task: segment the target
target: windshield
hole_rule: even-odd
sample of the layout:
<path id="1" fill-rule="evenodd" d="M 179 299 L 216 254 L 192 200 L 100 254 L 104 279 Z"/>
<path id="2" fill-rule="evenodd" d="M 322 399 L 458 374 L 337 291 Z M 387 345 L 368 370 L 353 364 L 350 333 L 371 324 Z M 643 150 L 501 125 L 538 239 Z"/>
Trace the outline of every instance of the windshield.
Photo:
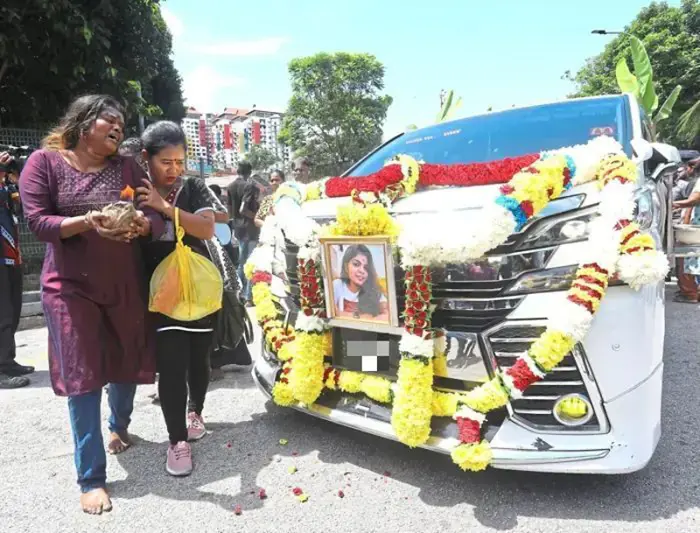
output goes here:
<path id="1" fill-rule="evenodd" d="M 613 136 L 622 144 L 626 152 L 631 155 L 629 140 L 631 128 L 628 118 L 626 98 L 620 96 L 592 99 L 575 99 L 558 103 L 488 114 L 445 123 L 406 133 L 385 145 L 359 163 L 348 175 L 352 176 L 365 175 L 378 171 L 390 158 L 398 154 L 405 154 L 423 162 L 443 164 L 483 162 L 524 155 L 584 143 L 597 135 L 606 134 Z"/>

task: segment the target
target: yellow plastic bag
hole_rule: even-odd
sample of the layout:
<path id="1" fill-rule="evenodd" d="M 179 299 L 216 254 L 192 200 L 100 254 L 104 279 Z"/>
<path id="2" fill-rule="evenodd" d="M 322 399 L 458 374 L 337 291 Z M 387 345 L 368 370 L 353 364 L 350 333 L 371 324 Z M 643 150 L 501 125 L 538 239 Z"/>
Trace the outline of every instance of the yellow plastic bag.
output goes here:
<path id="1" fill-rule="evenodd" d="M 221 308 L 223 295 L 223 283 L 220 273 L 213 263 L 183 243 L 184 230 L 179 224 L 179 209 L 175 208 L 174 220 L 177 240 L 175 250 L 162 261 L 155 270 L 150 282 L 149 311 L 157 312 L 179 321 L 194 321 L 212 314 Z"/>

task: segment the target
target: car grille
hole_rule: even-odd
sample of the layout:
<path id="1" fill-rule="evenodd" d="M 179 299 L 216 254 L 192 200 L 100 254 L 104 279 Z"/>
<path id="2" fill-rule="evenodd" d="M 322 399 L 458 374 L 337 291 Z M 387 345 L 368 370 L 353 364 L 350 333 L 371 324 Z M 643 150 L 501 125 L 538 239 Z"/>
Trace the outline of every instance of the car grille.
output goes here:
<path id="1" fill-rule="evenodd" d="M 510 401 L 509 410 L 512 418 L 530 427 L 544 431 L 580 431 L 598 432 L 603 429 L 604 417 L 597 408 L 598 398 L 592 398 L 589 390 L 598 393 L 594 383 L 587 383 L 585 355 L 581 346 L 577 347 L 565 357 L 562 363 L 540 381 L 530 386 L 524 393 L 522 398 Z M 512 323 L 505 323 L 494 328 L 484 334 L 485 345 L 495 367 L 505 370 L 514 364 L 518 357 L 527 352 L 530 346 L 545 330 L 545 325 L 519 325 Z M 596 412 L 589 422 L 582 426 L 570 428 L 561 425 L 552 414 L 554 404 L 559 397 L 575 393 L 589 397 Z"/>

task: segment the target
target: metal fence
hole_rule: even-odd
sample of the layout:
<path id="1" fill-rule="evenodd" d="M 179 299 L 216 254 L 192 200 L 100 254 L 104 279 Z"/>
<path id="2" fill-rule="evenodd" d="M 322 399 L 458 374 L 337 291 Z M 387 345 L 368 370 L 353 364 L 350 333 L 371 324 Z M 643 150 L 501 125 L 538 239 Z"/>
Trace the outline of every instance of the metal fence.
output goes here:
<path id="1" fill-rule="evenodd" d="M 19 229 L 19 241 L 23 260 L 24 282 L 24 291 L 39 289 L 39 279 L 46 248 L 45 244 L 39 241 L 29 230 L 23 217 L 20 217 Z M 44 131 L 35 129 L 7 128 L 0 128 L 0 144 L 16 146 L 31 146 L 38 147 L 45 133 Z"/>

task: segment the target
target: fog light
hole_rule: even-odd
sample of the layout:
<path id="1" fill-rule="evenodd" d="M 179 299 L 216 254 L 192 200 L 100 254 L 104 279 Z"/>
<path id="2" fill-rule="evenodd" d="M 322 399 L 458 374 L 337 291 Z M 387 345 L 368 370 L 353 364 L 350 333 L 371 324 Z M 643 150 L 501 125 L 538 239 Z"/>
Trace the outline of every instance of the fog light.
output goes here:
<path id="1" fill-rule="evenodd" d="M 553 417 L 561 424 L 568 427 L 577 427 L 585 424 L 589 422 L 593 416 L 594 412 L 590 401 L 584 396 L 580 394 L 570 394 L 560 397 L 555 403 L 553 409 Z"/>

